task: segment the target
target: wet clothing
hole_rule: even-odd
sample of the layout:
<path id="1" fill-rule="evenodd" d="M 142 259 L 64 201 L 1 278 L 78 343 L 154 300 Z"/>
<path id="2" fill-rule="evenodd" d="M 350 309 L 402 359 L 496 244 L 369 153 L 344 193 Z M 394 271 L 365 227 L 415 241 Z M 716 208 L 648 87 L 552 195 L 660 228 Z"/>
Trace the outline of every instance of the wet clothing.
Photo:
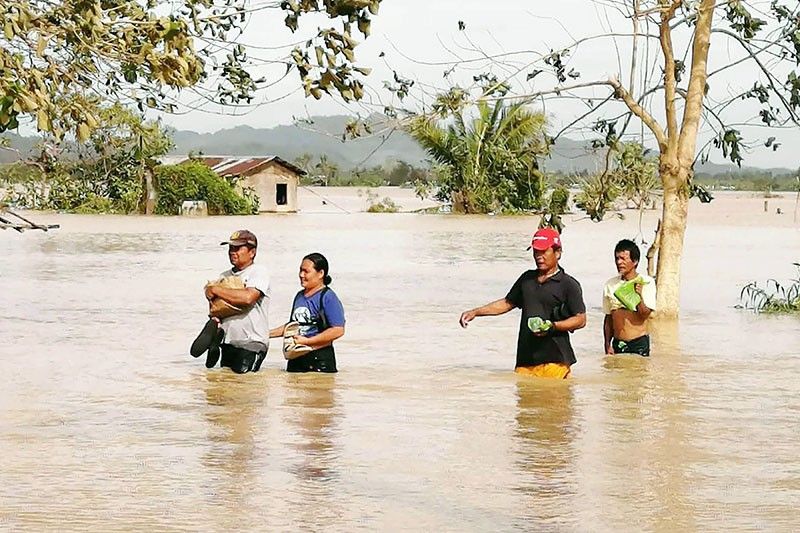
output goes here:
<path id="1" fill-rule="evenodd" d="M 345 323 L 345 318 L 343 306 L 336 293 L 327 286 L 309 297 L 305 296 L 302 290 L 297 293 L 293 302 L 290 321 L 296 321 L 300 326 L 300 335 L 307 337 L 316 335 L 328 327 L 337 326 L 343 327 Z"/>
<path id="2" fill-rule="evenodd" d="M 570 342 L 569 331 L 553 331 L 545 336 L 535 336 L 527 326 L 528 319 L 537 316 L 545 320 L 558 321 L 586 312 L 581 287 L 577 280 L 561 270 L 540 284 L 537 279 L 537 270 L 528 270 L 519 277 L 505 297 L 508 302 L 522 310 L 521 314 L 517 346 L 516 367 L 532 367 L 548 363 L 559 363 L 569 366 L 575 363 L 576 359 Z"/>
<path id="3" fill-rule="evenodd" d="M 222 319 L 220 324 L 225 332 L 225 343 L 236 347 L 245 349 L 255 353 L 266 352 L 269 344 L 269 332 L 268 313 L 271 296 L 270 279 L 267 270 L 260 265 L 253 264 L 240 271 L 228 270 L 222 273 L 221 277 L 240 276 L 246 288 L 257 288 L 263 295 L 247 310 L 243 313 Z"/>
<path id="4" fill-rule="evenodd" d="M 602 304 L 604 314 L 610 314 L 614 311 L 620 309 L 626 309 L 622 302 L 613 294 L 625 281 L 621 276 L 617 275 L 606 282 L 604 286 Z M 653 278 L 645 274 L 638 274 L 645 282 L 642 286 L 642 292 L 641 297 L 645 306 L 652 310 L 656 310 L 656 284 Z"/>
<path id="5" fill-rule="evenodd" d="M 547 363 L 530 367 L 518 367 L 514 370 L 517 374 L 546 378 L 561 379 L 569 378 L 570 373 L 570 366 L 565 364 L 557 363 Z"/>
<path id="6" fill-rule="evenodd" d="M 334 373 L 338 372 L 336 365 L 335 351 L 332 345 L 330 345 L 313 351 L 301 356 L 287 362 L 287 372 L 315 372 Z"/>
<path id="7" fill-rule="evenodd" d="M 325 287 L 309 297 L 305 296 L 303 290 L 299 291 L 294 299 L 290 316 L 290 321 L 296 321 L 300 326 L 300 335 L 307 337 L 312 337 L 331 327 L 345 327 L 345 316 L 343 306 L 337 295 L 329 287 Z M 287 362 L 287 372 L 318 372 L 333 373 L 337 372 L 334 346 L 330 345 L 313 351 Z"/>
<path id="8" fill-rule="evenodd" d="M 635 339 L 624 341 L 617 339 L 612 339 L 612 344 L 611 344 L 615 354 L 637 354 L 646 357 L 650 355 L 650 340 L 649 335 L 644 335 Z"/>
<path id="9" fill-rule="evenodd" d="M 225 367 L 230 368 L 233 372 L 241 374 L 251 371 L 257 372 L 266 355 L 266 350 L 259 352 L 255 352 L 228 344 L 221 344 L 221 367 Z"/>

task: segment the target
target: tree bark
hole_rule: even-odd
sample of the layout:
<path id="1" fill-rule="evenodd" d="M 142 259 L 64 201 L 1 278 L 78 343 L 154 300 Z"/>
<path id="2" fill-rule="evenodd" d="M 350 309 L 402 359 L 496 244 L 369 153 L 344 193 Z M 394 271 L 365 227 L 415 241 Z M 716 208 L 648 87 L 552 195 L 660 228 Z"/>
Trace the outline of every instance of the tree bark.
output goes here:
<path id="1" fill-rule="evenodd" d="M 145 175 L 144 179 L 145 183 L 145 215 L 154 215 L 157 199 L 157 190 L 154 181 L 154 174 L 151 168 L 147 168 L 145 171 Z"/>
<path id="2" fill-rule="evenodd" d="M 692 167 L 696 152 L 696 141 L 700 122 L 702 118 L 702 108 L 708 74 L 708 57 L 710 45 L 710 37 L 716 0 L 701 0 L 697 8 L 697 16 L 692 44 L 691 69 L 679 137 L 676 142 L 676 131 L 674 123 L 668 129 L 668 150 L 661 149 L 660 172 L 664 193 L 660 249 L 658 254 L 657 275 L 657 312 L 660 317 L 673 319 L 678 317 L 680 300 L 681 262 L 688 215 L 689 187 L 693 172 Z M 669 50 L 664 49 L 665 57 L 672 56 L 672 41 L 664 38 L 664 26 L 669 20 L 662 19 L 662 47 L 668 45 Z M 667 102 L 667 114 L 671 112 Z M 665 67 L 668 77 L 670 68 Z"/>
<path id="3" fill-rule="evenodd" d="M 646 253 L 647 265 L 647 272 L 650 277 L 655 277 L 656 273 L 656 264 L 655 259 L 659 249 L 660 249 L 661 235 L 661 219 L 659 219 L 657 225 L 653 242 Z"/>
<path id="4" fill-rule="evenodd" d="M 660 318 L 677 318 L 679 311 L 681 275 L 681 264 L 688 213 L 689 190 L 688 185 L 691 174 L 690 168 L 680 165 L 675 160 L 661 163 L 661 178 L 664 185 L 664 197 L 662 211 L 662 220 L 656 277 L 658 290 L 657 297 L 657 313 Z"/>

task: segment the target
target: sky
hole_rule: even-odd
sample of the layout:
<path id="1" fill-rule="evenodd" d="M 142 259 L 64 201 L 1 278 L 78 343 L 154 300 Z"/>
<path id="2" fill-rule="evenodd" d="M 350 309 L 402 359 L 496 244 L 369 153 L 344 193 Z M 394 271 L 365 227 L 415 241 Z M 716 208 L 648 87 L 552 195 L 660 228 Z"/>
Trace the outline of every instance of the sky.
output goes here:
<path id="1" fill-rule="evenodd" d="M 419 111 L 429 105 L 433 95 L 454 85 L 474 86 L 473 76 L 489 72 L 501 79 L 509 79 L 515 93 L 543 91 L 558 85 L 549 70 L 527 82 L 527 73 L 542 66 L 541 57 L 549 51 L 562 49 L 583 38 L 614 32 L 617 38 L 594 38 L 583 43 L 565 60 L 568 69 L 581 76 L 567 81 L 566 85 L 617 77 L 628 86 L 631 54 L 631 22 L 610 6 L 611 0 L 596 2 L 589 0 L 491 0 L 383 0 L 379 14 L 373 18 L 371 36 L 356 49 L 358 64 L 374 69 L 366 79 L 367 95 L 360 104 L 345 105 L 340 99 L 324 98 L 320 101 L 304 98 L 296 72 L 257 94 L 257 105 L 239 109 L 205 105 L 200 109 L 185 110 L 183 114 L 163 116 L 167 125 L 207 133 L 243 124 L 264 129 L 313 115 L 358 114 L 365 116 L 389 103 Z M 293 35 L 283 24 L 283 15 L 275 9 L 255 14 L 239 41 L 258 47 L 251 49 L 251 56 L 261 62 L 279 60 L 289 52 L 292 43 L 304 40 L 327 21 L 320 18 L 301 19 L 301 31 Z M 800 160 L 791 148 L 800 144 L 800 132 L 797 127 L 782 130 L 737 126 L 754 147 L 745 154 L 745 166 L 798 168 Z M 578 90 L 532 104 L 546 113 L 551 133 L 555 133 L 588 111 L 585 101 L 571 96 L 592 97 L 596 103 L 610 94 L 607 86 Z M 709 106 L 749 89 L 761 75 L 752 62 L 721 71 L 710 79 Z M 710 63 L 712 71 L 742 57 L 741 47 L 726 36 L 713 35 Z M 727 108 L 720 116 L 728 123 L 758 123 L 758 107 L 743 101 Z M 640 38 L 637 57 L 639 67 L 635 93 L 642 94 L 642 64 L 653 63 L 659 52 L 657 39 Z M 382 86 L 395 72 L 416 82 L 411 95 L 401 103 Z M 566 131 L 565 136 L 588 139 L 598 136 L 590 131 L 591 120 L 585 119 Z M 663 92 L 644 102 L 656 117 L 663 120 Z M 258 67 L 255 71 L 273 81 L 285 73 L 284 65 Z M 595 118 L 605 118 L 622 114 L 625 109 L 621 104 L 612 102 Z M 676 30 L 674 39 L 680 55 L 688 46 L 690 33 Z M 637 121 L 627 131 L 652 146 L 652 139 Z M 702 130 L 698 146 L 708 143 L 715 134 L 709 125 Z M 784 80 L 790 65 L 767 65 Z M 776 151 L 762 146 L 772 136 L 782 146 Z M 196 108 L 198 103 L 187 93 L 181 100 Z M 767 9 L 768 1 L 751 2 L 755 9 Z M 722 155 L 712 154 L 711 161 L 722 162 Z M 657 82 L 660 72 L 658 67 L 650 78 Z M 482 58 L 501 55 L 499 60 L 489 62 Z M 446 79 L 443 73 L 455 66 Z M 459 31 L 459 21 L 466 27 Z"/>

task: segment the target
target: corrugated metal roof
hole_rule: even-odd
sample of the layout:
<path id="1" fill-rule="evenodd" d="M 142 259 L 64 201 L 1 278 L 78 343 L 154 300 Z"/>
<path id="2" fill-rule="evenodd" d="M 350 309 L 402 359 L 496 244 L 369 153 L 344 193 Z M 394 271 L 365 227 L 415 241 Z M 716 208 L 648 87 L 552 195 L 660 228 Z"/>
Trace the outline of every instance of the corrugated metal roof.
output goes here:
<path id="1" fill-rule="evenodd" d="M 249 157 L 215 156 L 203 156 L 195 159 L 201 161 L 221 176 L 247 176 L 256 173 L 272 161 L 300 175 L 306 175 L 305 171 L 295 165 L 275 156 Z M 188 157 L 183 157 L 179 162 L 185 162 L 191 159 Z"/>

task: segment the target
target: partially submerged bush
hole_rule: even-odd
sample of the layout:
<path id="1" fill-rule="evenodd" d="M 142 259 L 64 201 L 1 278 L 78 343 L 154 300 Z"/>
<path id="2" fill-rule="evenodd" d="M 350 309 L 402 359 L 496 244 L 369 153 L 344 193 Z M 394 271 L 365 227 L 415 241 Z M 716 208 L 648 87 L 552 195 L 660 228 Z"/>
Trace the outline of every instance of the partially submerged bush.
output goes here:
<path id="1" fill-rule="evenodd" d="M 759 312 L 772 313 L 795 313 L 800 312 L 800 263 L 792 263 L 798 270 L 798 278 L 790 280 L 789 285 L 784 285 L 773 279 L 768 279 L 763 288 L 759 286 L 757 282 L 752 282 L 746 285 L 740 293 L 741 307 Z"/>
<path id="2" fill-rule="evenodd" d="M 179 214 L 182 203 L 187 200 L 203 201 L 207 203 L 209 215 L 243 215 L 256 214 L 258 210 L 258 201 L 254 194 L 242 194 L 237 191 L 234 185 L 218 175 L 202 162 L 198 161 L 190 161 L 177 165 L 164 165 L 156 169 L 156 177 L 158 193 L 158 200 L 155 213 L 160 214 L 174 215 Z"/>
<path id="3" fill-rule="evenodd" d="M 380 201 L 372 204 L 368 207 L 367 212 L 374 213 L 395 213 L 399 211 L 400 207 L 389 197 L 385 197 Z"/>
<path id="4" fill-rule="evenodd" d="M 367 200 L 367 212 L 372 213 L 395 213 L 400 210 L 400 206 L 395 203 L 390 197 L 384 197 L 382 200 L 378 201 L 378 195 L 371 191 L 367 190 L 366 194 Z M 359 196 L 361 195 L 361 191 L 359 191 Z"/>

